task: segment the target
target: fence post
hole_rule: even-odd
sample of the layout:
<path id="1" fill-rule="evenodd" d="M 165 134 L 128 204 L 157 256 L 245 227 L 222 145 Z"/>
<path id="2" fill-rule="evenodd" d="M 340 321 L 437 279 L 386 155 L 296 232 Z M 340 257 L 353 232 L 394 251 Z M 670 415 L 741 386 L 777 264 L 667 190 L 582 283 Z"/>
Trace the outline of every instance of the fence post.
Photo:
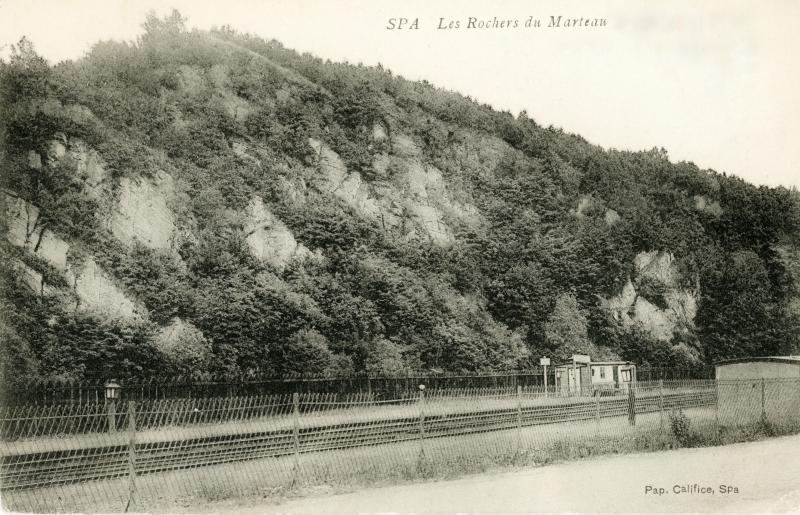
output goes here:
<path id="1" fill-rule="evenodd" d="M 600 415 L 600 394 L 601 390 L 598 390 L 596 395 L 595 398 L 595 416 L 598 427 L 598 431 L 599 429 Z"/>
<path id="2" fill-rule="evenodd" d="M 522 444 L 522 411 L 521 407 L 522 395 L 522 386 L 518 385 L 517 388 L 517 446 L 517 453 L 521 452 Z"/>
<path id="3" fill-rule="evenodd" d="M 664 419 L 664 404 L 663 383 L 663 379 L 659 379 L 659 404 L 660 424 L 659 433 L 661 434 L 663 433 Z"/>
<path id="4" fill-rule="evenodd" d="M 128 499 L 124 512 L 127 513 L 133 498 L 136 487 L 136 454 L 135 450 L 136 442 L 136 418 L 135 401 L 128 401 L 128 424 L 129 446 L 128 456 L 129 468 L 129 477 L 130 481 Z"/>
<path id="5" fill-rule="evenodd" d="M 628 412 L 629 424 L 631 425 L 635 425 L 636 412 L 635 409 L 635 390 L 634 385 L 632 382 L 629 386 Z"/>
<path id="6" fill-rule="evenodd" d="M 116 401 L 113 399 L 107 401 L 106 405 L 107 407 L 108 431 L 110 433 L 116 433 L 116 426 L 115 422 L 116 414 Z"/>
<path id="7" fill-rule="evenodd" d="M 762 377 L 761 382 L 761 398 L 762 416 L 762 420 L 766 420 L 765 394 L 765 379 L 766 378 Z"/>
<path id="8" fill-rule="evenodd" d="M 424 456 L 424 436 L 425 438 L 424 429 L 424 385 L 420 385 L 419 396 L 419 416 L 420 448 L 421 456 L 425 457 Z"/>
<path id="9" fill-rule="evenodd" d="M 293 474 L 292 487 L 297 481 L 297 477 L 299 473 L 299 393 L 294 391 L 293 396 L 293 439 L 294 455 Z"/>

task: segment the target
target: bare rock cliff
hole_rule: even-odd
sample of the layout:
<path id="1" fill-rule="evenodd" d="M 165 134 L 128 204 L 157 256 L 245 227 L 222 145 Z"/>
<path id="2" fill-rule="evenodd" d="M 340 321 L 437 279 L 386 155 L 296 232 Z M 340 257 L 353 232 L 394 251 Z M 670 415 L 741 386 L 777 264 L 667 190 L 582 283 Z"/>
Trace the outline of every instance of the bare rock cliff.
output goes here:
<path id="1" fill-rule="evenodd" d="M 679 283 L 680 276 L 671 253 L 652 251 L 639 253 L 635 258 L 636 272 L 635 281 L 629 279 L 619 294 L 604 301 L 604 308 L 624 327 L 639 326 L 659 340 L 670 341 L 675 331 L 684 328 L 691 327 L 697 312 L 697 297 L 695 292 L 680 288 Z M 641 289 L 646 281 L 656 285 L 656 289 L 662 292 L 659 304 L 643 296 L 636 285 Z"/>

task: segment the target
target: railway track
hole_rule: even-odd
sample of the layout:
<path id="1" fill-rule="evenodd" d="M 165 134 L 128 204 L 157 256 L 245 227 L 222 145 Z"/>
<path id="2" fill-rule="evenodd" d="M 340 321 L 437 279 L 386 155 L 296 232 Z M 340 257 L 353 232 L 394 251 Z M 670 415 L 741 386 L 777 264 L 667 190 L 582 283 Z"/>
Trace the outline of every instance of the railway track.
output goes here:
<path id="1" fill-rule="evenodd" d="M 181 437 L 166 441 L 135 443 L 135 474 L 140 475 L 250 460 L 281 457 L 295 453 L 295 435 L 292 427 L 269 431 L 258 431 L 213 436 Z M 129 473 L 129 445 L 115 444 L 42 452 L 11 454 L 0 457 L 0 489 L 5 490 L 38 488 L 62 484 L 126 477 Z M 425 439 L 439 438 L 547 424 L 563 423 L 628 415 L 628 397 L 610 397 L 555 405 L 543 405 L 512 408 L 474 410 L 460 413 L 425 415 L 422 424 Z M 416 415 L 360 422 L 324 424 L 297 429 L 297 452 L 308 453 L 388 444 L 420 439 L 420 417 Z M 715 403 L 714 390 L 691 391 L 638 397 L 635 402 L 637 414 L 663 410 L 709 406 Z"/>

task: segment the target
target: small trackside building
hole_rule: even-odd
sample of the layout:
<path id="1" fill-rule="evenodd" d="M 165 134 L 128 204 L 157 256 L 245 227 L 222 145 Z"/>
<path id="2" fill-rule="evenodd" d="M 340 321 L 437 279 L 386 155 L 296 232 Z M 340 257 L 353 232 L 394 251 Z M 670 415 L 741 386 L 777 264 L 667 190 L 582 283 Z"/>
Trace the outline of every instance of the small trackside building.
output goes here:
<path id="1" fill-rule="evenodd" d="M 717 388 L 719 421 L 723 424 L 737 424 L 757 422 L 765 418 L 770 421 L 800 420 L 800 356 L 775 356 L 771 357 L 757 357 L 726 360 L 715 363 L 715 373 Z"/>
<path id="2" fill-rule="evenodd" d="M 555 367 L 555 386 L 557 394 L 563 396 L 597 395 L 605 393 L 610 394 L 617 392 L 628 392 L 628 386 L 636 381 L 636 368 L 633 363 L 626 361 L 608 361 L 592 362 L 587 355 L 574 355 L 571 362 L 560 364 Z"/>

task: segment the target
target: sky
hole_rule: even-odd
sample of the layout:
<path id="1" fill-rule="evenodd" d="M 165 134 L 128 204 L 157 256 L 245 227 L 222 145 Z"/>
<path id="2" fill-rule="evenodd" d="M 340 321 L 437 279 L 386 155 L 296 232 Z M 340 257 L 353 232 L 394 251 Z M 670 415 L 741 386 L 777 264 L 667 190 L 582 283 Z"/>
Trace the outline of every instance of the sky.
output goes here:
<path id="1" fill-rule="evenodd" d="M 52 63 L 82 57 L 98 40 L 136 41 L 147 13 L 153 9 L 161 18 L 175 8 L 188 20 L 186 26 L 203 30 L 226 24 L 237 30 L 282 42 L 286 47 L 334 61 L 381 65 L 398 75 L 453 90 L 515 115 L 524 109 L 539 125 L 559 127 L 606 148 L 628 150 L 667 149 L 671 162 L 690 161 L 701 167 L 735 175 L 757 185 L 800 187 L 800 2 L 793 0 L 526 0 L 446 0 L 435 2 L 416 0 L 0 0 L 0 56 L 7 57 L 11 46 L 24 35 L 32 41 L 37 52 Z M 469 28 L 471 17 L 477 22 L 516 20 L 518 27 Z M 606 26 L 585 26 L 581 20 L 606 20 Z M 541 27 L 524 27 L 528 18 L 541 21 Z M 551 18 L 563 17 L 559 27 L 548 27 Z M 452 21 L 460 23 L 458 28 L 439 29 Z M 565 27 L 565 19 L 578 20 L 578 26 Z M 401 17 L 410 20 L 399 30 L 395 29 Z"/>

